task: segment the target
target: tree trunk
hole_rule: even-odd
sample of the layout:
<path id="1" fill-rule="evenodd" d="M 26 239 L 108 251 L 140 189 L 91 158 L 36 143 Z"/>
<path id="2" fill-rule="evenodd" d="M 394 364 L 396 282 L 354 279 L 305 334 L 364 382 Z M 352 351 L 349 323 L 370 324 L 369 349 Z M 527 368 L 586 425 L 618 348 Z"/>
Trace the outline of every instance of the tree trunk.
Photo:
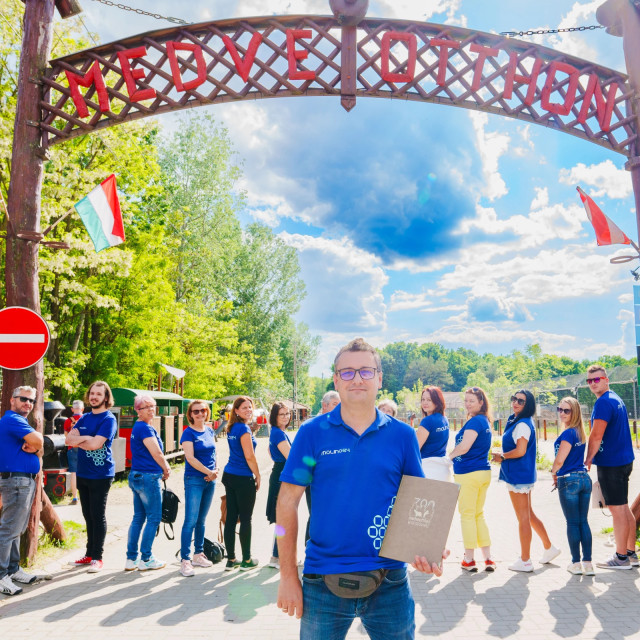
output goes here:
<path id="1" fill-rule="evenodd" d="M 40 520 L 44 526 L 45 530 L 50 536 L 56 540 L 61 541 L 65 540 L 67 536 L 60 518 L 58 514 L 53 507 L 46 492 L 42 491 L 42 508 L 40 516 Z"/>
<path id="2" fill-rule="evenodd" d="M 23 306 L 40 313 L 38 256 L 39 243 L 18 238 L 16 232 L 40 232 L 41 194 L 43 171 L 43 155 L 41 147 L 41 130 L 32 124 L 41 121 L 40 105 L 41 91 L 38 79 L 44 74 L 51 47 L 54 0 L 26 0 L 25 7 L 23 39 L 19 66 L 18 93 L 12 151 L 10 183 L 7 205 L 11 222 L 7 227 L 5 277 L 7 306 Z M 20 371 L 3 370 L 3 381 L 1 408 L 3 412 L 9 409 L 12 390 L 21 384 L 36 387 L 37 399 L 30 420 L 36 430 L 43 433 L 43 406 L 44 374 L 43 361 L 34 366 Z M 28 527 L 21 544 L 23 558 L 32 559 L 36 551 L 41 504 L 42 478 L 40 473 L 36 479 L 37 485 Z"/>

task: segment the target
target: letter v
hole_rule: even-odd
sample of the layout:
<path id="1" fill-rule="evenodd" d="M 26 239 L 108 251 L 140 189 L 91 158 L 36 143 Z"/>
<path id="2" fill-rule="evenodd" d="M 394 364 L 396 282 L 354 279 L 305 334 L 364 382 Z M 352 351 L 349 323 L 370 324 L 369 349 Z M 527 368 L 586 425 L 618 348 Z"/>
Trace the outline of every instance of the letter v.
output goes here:
<path id="1" fill-rule="evenodd" d="M 234 42 L 227 35 L 223 36 L 223 42 L 230 54 L 236 67 L 238 73 L 246 83 L 259 46 L 262 40 L 262 34 L 258 32 L 254 32 L 248 47 L 244 60 L 240 58 Z"/>

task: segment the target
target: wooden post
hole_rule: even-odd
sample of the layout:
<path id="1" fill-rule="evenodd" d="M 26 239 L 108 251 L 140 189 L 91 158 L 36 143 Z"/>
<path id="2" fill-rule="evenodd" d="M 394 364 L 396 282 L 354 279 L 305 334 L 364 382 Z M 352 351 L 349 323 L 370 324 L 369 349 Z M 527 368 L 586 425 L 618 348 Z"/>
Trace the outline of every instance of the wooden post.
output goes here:
<path id="1" fill-rule="evenodd" d="M 543 424 L 544 440 L 546 443 L 547 439 L 547 424 L 546 420 L 547 419 L 543 420 Z"/>
<path id="2" fill-rule="evenodd" d="M 638 437 L 637 422 L 635 419 L 633 422 L 633 431 L 634 435 L 635 443 L 636 448 L 638 448 Z"/>
<path id="3" fill-rule="evenodd" d="M 46 68 L 51 46 L 54 9 L 54 0 L 27 0 L 25 6 L 23 39 L 19 64 L 17 103 L 12 149 L 10 181 L 7 206 L 12 225 L 7 225 L 5 276 L 7 306 L 22 306 L 40 313 L 39 285 L 38 242 L 17 238 L 17 233 L 40 231 L 41 195 L 44 153 L 41 147 L 41 131 L 37 124 L 41 118 L 39 103 L 42 98 L 39 80 Z M 3 370 L 3 382 L 1 408 L 3 413 L 9 409 L 13 388 L 22 385 L 36 387 L 37 397 L 30 422 L 38 432 L 43 433 L 43 411 L 44 369 L 42 360 L 34 366 L 20 371 Z M 36 478 L 36 489 L 27 530 L 21 541 L 21 559 L 32 559 L 36 553 L 42 500 L 42 474 Z"/>

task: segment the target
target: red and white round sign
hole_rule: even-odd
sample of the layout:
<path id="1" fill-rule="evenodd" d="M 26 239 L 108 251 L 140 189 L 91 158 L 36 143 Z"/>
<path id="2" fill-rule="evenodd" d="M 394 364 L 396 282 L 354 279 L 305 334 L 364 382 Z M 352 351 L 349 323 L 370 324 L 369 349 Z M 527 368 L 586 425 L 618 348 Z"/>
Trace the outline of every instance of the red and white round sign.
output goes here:
<path id="1" fill-rule="evenodd" d="M 29 309 L 21 307 L 8 307 L 0 311 L 0 367 L 13 370 L 20 370 L 32 366 L 44 357 L 50 342 L 50 333 L 47 325 L 40 315 Z"/>

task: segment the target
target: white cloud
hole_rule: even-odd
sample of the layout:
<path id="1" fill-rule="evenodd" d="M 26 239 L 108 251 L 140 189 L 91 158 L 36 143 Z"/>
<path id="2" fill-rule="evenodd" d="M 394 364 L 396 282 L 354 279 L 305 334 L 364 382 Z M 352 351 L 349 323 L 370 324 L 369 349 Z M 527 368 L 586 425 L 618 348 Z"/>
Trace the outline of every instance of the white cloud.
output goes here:
<path id="1" fill-rule="evenodd" d="M 632 192 L 632 182 L 628 172 L 615 166 L 612 160 L 608 159 L 603 162 L 587 166 L 583 163 L 579 163 L 570 169 L 564 169 L 560 171 L 559 179 L 561 183 L 572 186 L 582 186 L 587 185 L 596 188 L 590 190 L 590 194 L 593 198 L 606 196 L 613 199 L 623 199 L 629 197 Z"/>
<path id="2" fill-rule="evenodd" d="M 496 131 L 490 132 L 486 131 L 489 119 L 488 114 L 471 111 L 470 116 L 476 135 L 476 144 L 477 150 L 482 160 L 484 181 L 486 185 L 483 195 L 492 201 L 497 199 L 507 194 L 508 190 L 506 185 L 499 172 L 499 159 L 508 150 L 511 138 L 508 134 Z"/>
<path id="3" fill-rule="evenodd" d="M 633 301 L 633 294 L 629 293 L 625 293 L 618 296 L 618 300 L 621 304 L 628 305 L 632 303 Z"/>
<path id="4" fill-rule="evenodd" d="M 395 18 L 420 21 L 430 21 L 433 15 L 445 13 L 447 24 L 456 24 L 462 26 L 466 26 L 466 17 L 457 14 L 462 0 L 378 0 L 371 3 L 372 5 L 368 13 L 369 16 L 378 15 L 390 18 Z"/>

